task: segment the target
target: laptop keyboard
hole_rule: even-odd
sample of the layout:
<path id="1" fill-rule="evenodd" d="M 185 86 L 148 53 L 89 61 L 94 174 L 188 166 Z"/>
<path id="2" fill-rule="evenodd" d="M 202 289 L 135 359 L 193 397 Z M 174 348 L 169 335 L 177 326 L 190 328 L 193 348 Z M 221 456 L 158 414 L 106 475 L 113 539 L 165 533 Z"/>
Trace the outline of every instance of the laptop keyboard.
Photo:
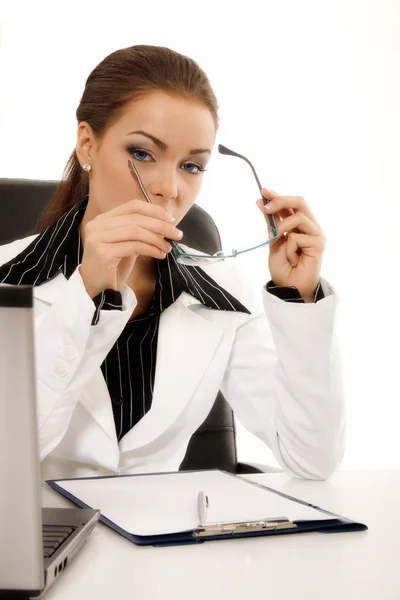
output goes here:
<path id="1" fill-rule="evenodd" d="M 48 558 L 52 556 L 57 549 L 66 541 L 76 528 L 72 526 L 47 525 L 43 525 L 43 538 L 44 554 L 44 558 Z"/>

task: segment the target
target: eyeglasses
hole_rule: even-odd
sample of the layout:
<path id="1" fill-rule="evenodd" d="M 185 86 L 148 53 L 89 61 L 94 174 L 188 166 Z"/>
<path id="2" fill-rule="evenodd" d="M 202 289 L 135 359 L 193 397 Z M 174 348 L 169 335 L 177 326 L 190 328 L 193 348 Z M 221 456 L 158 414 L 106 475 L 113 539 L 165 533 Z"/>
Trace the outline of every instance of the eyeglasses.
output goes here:
<path id="1" fill-rule="evenodd" d="M 173 240 L 166 239 L 172 246 L 171 254 L 173 253 L 178 263 L 190 266 L 203 266 L 242 254 L 265 246 L 270 243 L 278 237 L 278 233 L 275 220 L 273 215 L 268 214 L 269 230 L 269 236 L 267 240 L 260 244 L 243 250 L 232 249 L 232 253 L 228 254 L 220 251 L 212 255 L 206 254 L 180 244 Z M 219 143 L 218 149 L 221 154 L 234 156 L 242 159 L 250 165 L 260 191 L 261 193 L 262 187 L 256 172 L 251 162 L 244 156 L 235 152 L 220 144 Z M 139 174 L 132 160 L 128 158 L 128 165 L 134 174 L 145 197 L 148 202 L 152 203 L 144 187 Z M 264 205 L 268 204 L 268 200 L 262 196 Z"/>

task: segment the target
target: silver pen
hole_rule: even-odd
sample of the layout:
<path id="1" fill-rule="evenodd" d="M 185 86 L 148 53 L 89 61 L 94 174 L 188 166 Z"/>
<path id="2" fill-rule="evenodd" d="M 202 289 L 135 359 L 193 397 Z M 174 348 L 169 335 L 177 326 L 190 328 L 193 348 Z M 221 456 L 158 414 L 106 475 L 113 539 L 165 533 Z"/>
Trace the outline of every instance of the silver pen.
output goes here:
<path id="1" fill-rule="evenodd" d="M 209 500 L 207 494 L 206 496 L 202 490 L 198 494 L 198 510 L 199 522 L 199 526 L 203 526 L 205 524 L 207 515 L 207 510 L 209 506 Z"/>

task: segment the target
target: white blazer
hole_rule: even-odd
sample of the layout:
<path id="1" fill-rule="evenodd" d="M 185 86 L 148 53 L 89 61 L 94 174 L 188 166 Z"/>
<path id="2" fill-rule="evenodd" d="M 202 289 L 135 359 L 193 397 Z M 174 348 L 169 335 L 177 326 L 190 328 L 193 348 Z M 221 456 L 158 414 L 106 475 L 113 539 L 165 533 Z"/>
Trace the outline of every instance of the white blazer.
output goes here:
<path id="1" fill-rule="evenodd" d="M 252 314 L 209 309 L 185 292 L 161 314 L 152 409 L 117 443 L 111 400 L 100 366 L 127 323 L 136 305 L 136 296 L 126 285 L 122 291 L 123 310 L 103 310 L 97 325 L 90 325 L 96 307 L 86 291 L 78 268 L 68 280 L 62 274 L 34 289 L 34 304 L 39 442 L 43 479 L 95 475 L 178 470 L 191 436 L 207 416 L 220 389 L 243 426 L 267 444 L 284 470 L 294 476 L 315 479 L 327 478 L 340 464 L 344 446 L 343 405 L 339 362 L 333 339 L 337 298 L 327 283 L 322 281 L 323 290 L 330 295 L 315 304 L 286 303 L 263 289 L 257 298 L 241 281 L 232 260 L 207 266 L 207 273 L 245 305 Z M 0 247 L 0 266 L 20 253 L 37 236 L 30 236 Z"/>

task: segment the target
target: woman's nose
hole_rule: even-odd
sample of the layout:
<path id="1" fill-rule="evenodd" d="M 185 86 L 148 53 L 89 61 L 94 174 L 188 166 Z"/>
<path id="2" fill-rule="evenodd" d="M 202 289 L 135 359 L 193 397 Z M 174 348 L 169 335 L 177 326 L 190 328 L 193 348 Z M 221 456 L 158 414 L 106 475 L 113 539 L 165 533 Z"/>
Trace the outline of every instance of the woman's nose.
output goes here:
<path id="1" fill-rule="evenodd" d="M 178 193 L 177 177 L 175 173 L 170 171 L 164 170 L 159 172 L 155 178 L 151 183 L 149 187 L 149 191 L 153 197 L 164 200 L 166 202 L 177 197 Z"/>

